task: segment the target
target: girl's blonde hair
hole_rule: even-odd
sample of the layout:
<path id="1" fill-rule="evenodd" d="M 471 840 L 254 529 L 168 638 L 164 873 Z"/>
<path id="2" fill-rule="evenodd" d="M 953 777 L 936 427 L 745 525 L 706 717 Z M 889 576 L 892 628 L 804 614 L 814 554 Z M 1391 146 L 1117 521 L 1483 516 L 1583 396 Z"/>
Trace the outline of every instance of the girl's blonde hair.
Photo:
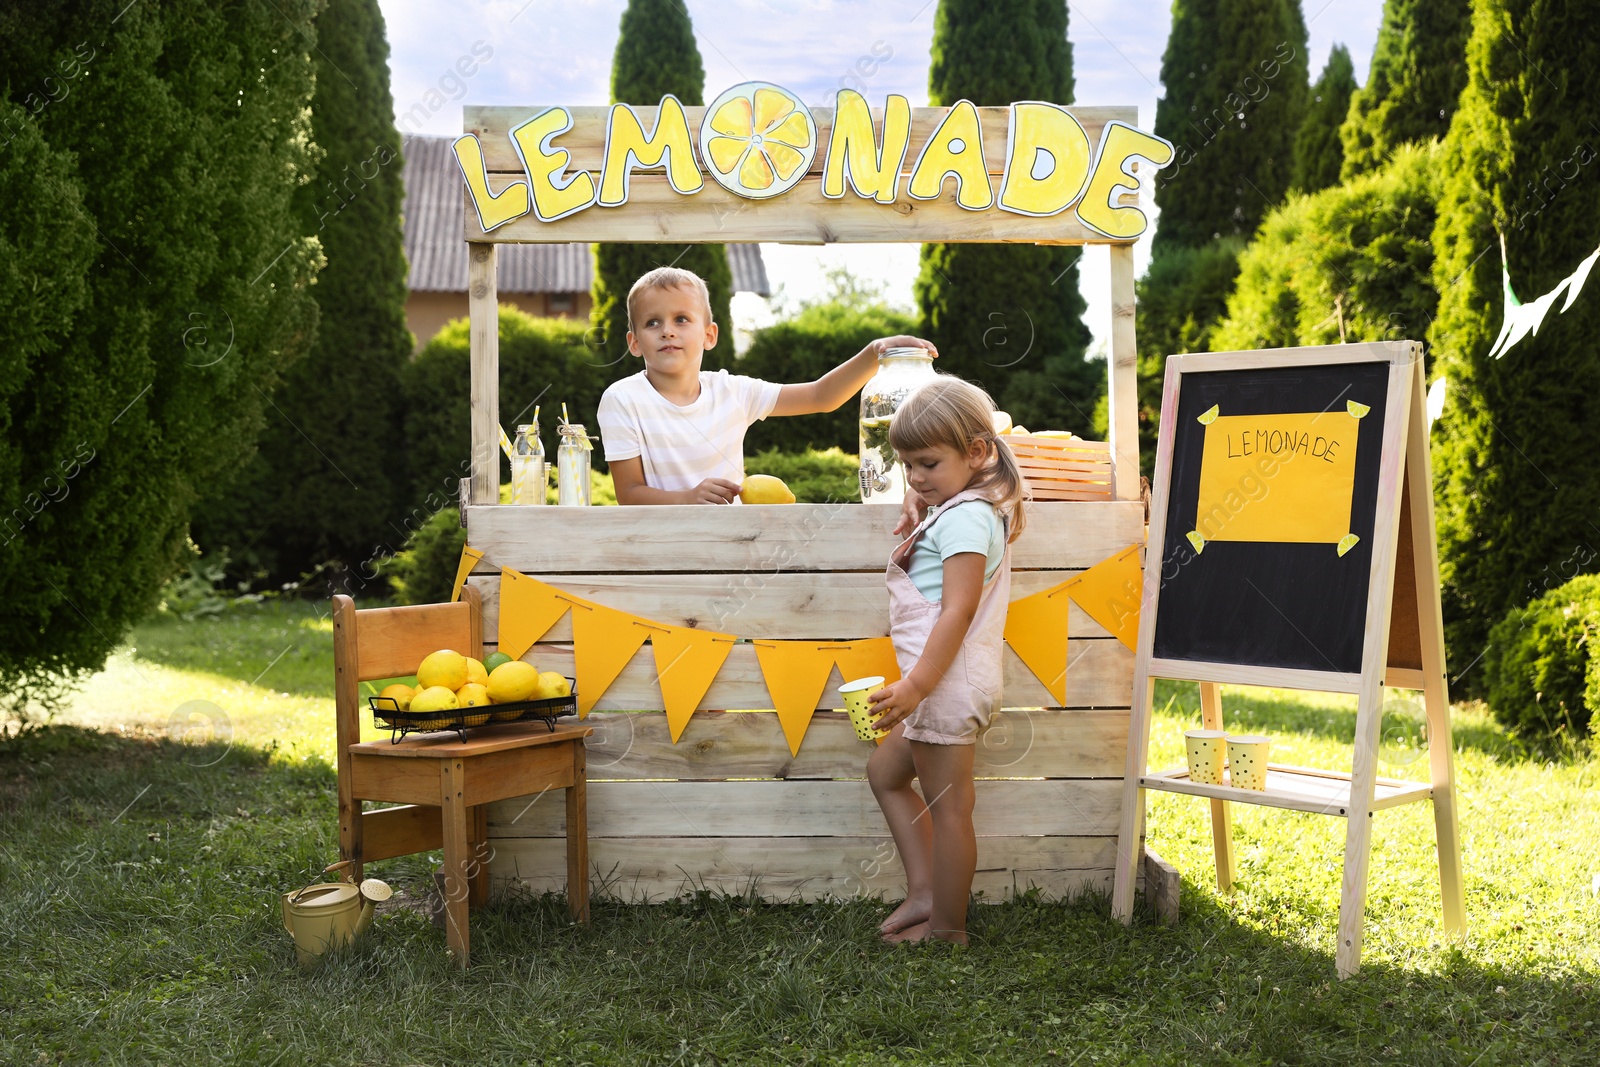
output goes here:
<path id="1" fill-rule="evenodd" d="M 992 415 L 996 407 L 988 394 L 976 385 L 952 376 L 941 375 L 914 390 L 899 406 L 890 424 L 889 441 L 892 448 L 901 453 L 942 446 L 950 448 L 965 457 L 975 442 L 982 445 L 989 459 L 969 487 L 978 491 L 1000 511 L 1008 526 L 1008 541 L 1015 541 L 1025 526 L 1023 503 L 1028 493 L 1012 452 L 994 433 Z"/>

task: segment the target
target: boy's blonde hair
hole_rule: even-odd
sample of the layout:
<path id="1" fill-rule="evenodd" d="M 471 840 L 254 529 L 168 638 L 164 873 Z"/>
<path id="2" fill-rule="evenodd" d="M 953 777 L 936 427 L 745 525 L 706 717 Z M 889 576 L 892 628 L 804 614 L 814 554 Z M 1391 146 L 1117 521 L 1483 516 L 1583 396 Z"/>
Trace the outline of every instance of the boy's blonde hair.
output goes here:
<path id="1" fill-rule="evenodd" d="M 991 416 L 996 407 L 988 394 L 976 385 L 952 376 L 941 375 L 914 390 L 899 406 L 890 424 L 889 443 L 899 453 L 942 446 L 950 448 L 965 457 L 975 442 L 981 443 L 990 459 L 970 486 L 996 506 L 1008 524 L 1008 541 L 1015 541 L 1026 523 L 1022 503 L 1027 497 L 1025 484 L 1011 450 L 995 435 Z"/>
<path id="2" fill-rule="evenodd" d="M 670 266 L 662 266 L 654 269 L 641 276 L 631 287 L 627 296 L 628 326 L 630 331 L 634 330 L 633 311 L 635 295 L 642 291 L 654 289 L 662 290 L 682 287 L 696 290 L 704 304 L 707 324 L 714 323 L 708 288 L 705 282 L 692 271 Z"/>

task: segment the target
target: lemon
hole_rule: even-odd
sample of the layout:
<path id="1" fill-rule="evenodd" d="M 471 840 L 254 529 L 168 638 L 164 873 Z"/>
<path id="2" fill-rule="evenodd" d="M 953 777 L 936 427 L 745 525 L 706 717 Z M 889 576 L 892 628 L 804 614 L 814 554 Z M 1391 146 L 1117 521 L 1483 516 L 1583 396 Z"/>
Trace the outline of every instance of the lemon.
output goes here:
<path id="1" fill-rule="evenodd" d="M 993 431 L 997 436 L 1013 432 L 1013 421 L 1007 412 L 997 410 L 991 413 L 991 418 Z"/>
<path id="2" fill-rule="evenodd" d="M 794 494 L 781 479 L 767 475 L 751 475 L 746 477 L 741 488 L 740 497 L 744 504 L 793 504 L 796 500 Z"/>
<path id="3" fill-rule="evenodd" d="M 488 674 L 485 663 L 475 658 L 465 657 L 467 672 L 467 684 L 486 685 Z"/>
<path id="4" fill-rule="evenodd" d="M 424 688 L 413 697 L 409 711 L 421 713 L 453 710 L 460 707 L 456 693 L 443 686 L 433 686 Z"/>
<path id="5" fill-rule="evenodd" d="M 452 692 L 468 682 L 467 658 L 452 650 L 441 650 L 428 655 L 417 670 L 418 688 L 442 687 Z"/>
<path id="6" fill-rule="evenodd" d="M 818 141 L 815 121 L 806 105 L 789 91 L 768 83 L 748 82 L 729 88 L 710 104 L 700 134 L 700 149 L 719 184 L 736 194 L 750 198 L 768 198 L 792 188 L 803 178 L 815 156 Z"/>
<path id="7" fill-rule="evenodd" d="M 459 707 L 474 707 L 487 705 L 491 702 L 485 685 L 475 682 L 468 682 L 455 693 Z"/>
<path id="8" fill-rule="evenodd" d="M 490 674 L 487 689 L 490 700 L 495 703 L 508 703 L 527 700 L 533 697 L 539 683 L 539 671 L 531 664 L 514 660 L 500 665 Z"/>
<path id="9" fill-rule="evenodd" d="M 498 651 L 484 658 L 483 665 L 487 673 L 491 672 L 504 663 L 513 661 L 508 654 Z"/>
<path id="10" fill-rule="evenodd" d="M 396 683 L 385 687 L 378 696 L 382 698 L 389 698 L 395 700 L 400 711 L 408 710 L 412 702 L 415 692 L 412 687 L 404 684 Z M 381 705 L 380 710 L 388 706 Z"/>
<path id="11" fill-rule="evenodd" d="M 1077 435 L 1073 432 L 1060 430 L 1049 430 L 1045 431 L 1034 431 L 1033 436 L 1044 438 L 1060 439 L 1067 440 L 1076 439 Z"/>
<path id="12" fill-rule="evenodd" d="M 537 699 L 546 699 L 569 696 L 572 691 L 566 678 L 554 670 L 539 673 Z"/>

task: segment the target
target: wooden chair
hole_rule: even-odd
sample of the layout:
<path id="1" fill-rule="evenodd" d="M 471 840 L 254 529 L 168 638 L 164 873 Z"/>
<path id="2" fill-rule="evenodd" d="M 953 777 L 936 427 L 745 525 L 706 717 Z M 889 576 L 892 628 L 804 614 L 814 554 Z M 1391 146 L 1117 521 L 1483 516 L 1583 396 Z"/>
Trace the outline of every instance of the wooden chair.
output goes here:
<path id="1" fill-rule="evenodd" d="M 468 909 L 487 900 L 491 852 L 485 821 L 489 802 L 565 788 L 568 905 L 576 922 L 588 922 L 585 739 L 593 729 L 577 723 L 560 723 L 552 733 L 544 723 L 521 723 L 474 730 L 464 743 L 452 733 L 418 734 L 399 741 L 360 742 L 360 715 L 367 713 L 359 694 L 360 682 L 410 675 L 428 653 L 447 647 L 482 658 L 482 613 L 479 593 L 468 587 L 459 603 L 359 610 L 346 595 L 333 596 L 338 794 L 341 859 L 350 861 L 353 878 L 361 880 L 363 863 L 441 848 L 444 852 L 444 893 L 448 946 L 464 968 L 469 962 Z M 363 800 L 397 802 L 403 806 L 362 811 Z"/>

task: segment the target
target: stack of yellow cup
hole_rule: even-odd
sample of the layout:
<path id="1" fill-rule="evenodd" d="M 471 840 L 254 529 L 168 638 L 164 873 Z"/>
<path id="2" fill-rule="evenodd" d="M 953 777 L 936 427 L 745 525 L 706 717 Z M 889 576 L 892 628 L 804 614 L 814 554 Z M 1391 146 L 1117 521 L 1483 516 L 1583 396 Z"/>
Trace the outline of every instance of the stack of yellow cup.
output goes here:
<path id="1" fill-rule="evenodd" d="M 872 676 L 847 682 L 838 689 L 857 735 L 863 741 L 879 741 L 889 734 L 888 730 L 873 730 L 872 723 L 877 716 L 870 711 L 869 695 L 884 687 L 885 678 L 881 676 Z"/>

